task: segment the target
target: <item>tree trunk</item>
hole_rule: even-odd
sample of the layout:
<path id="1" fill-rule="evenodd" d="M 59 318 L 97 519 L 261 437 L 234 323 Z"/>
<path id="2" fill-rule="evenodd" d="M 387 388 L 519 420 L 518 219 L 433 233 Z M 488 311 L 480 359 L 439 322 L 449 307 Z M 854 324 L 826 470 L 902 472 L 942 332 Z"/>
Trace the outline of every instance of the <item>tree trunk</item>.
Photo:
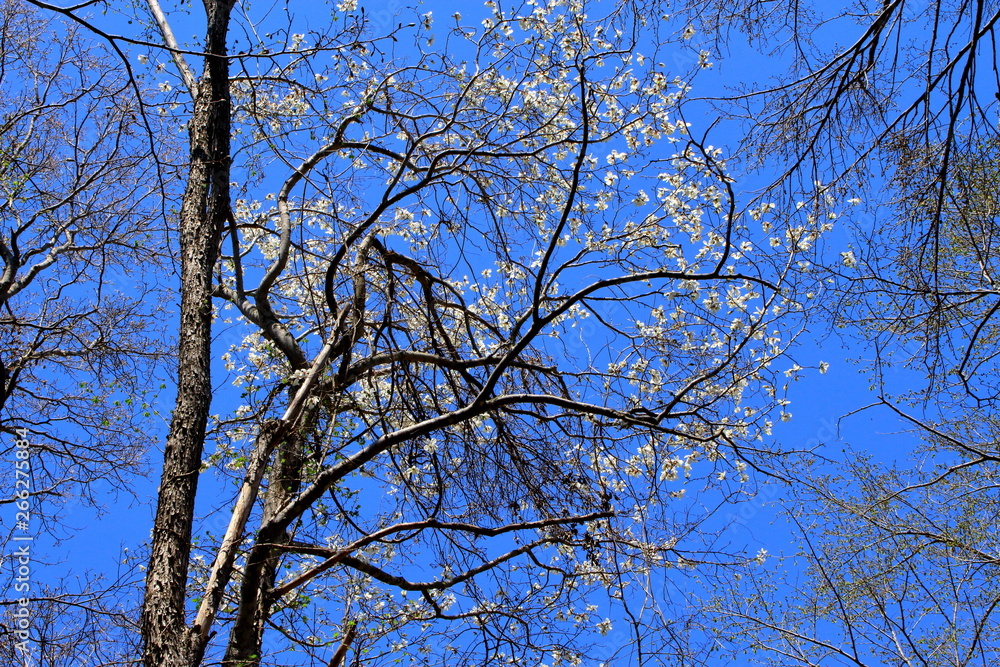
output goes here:
<path id="1" fill-rule="evenodd" d="M 268 598 L 268 593 L 275 585 L 282 546 L 292 538 L 287 530 L 265 545 L 258 542 L 251 551 L 244 569 L 244 575 L 240 591 L 240 601 L 222 667 L 258 667 L 262 650 L 263 631 L 275 600 Z M 308 433 L 314 422 L 315 410 L 307 408 L 302 421 L 304 425 L 298 433 L 293 433 L 278 444 L 265 498 L 262 524 L 278 514 L 287 502 L 297 495 L 301 487 L 305 445 L 302 434 Z"/>
<path id="2" fill-rule="evenodd" d="M 145 646 L 143 656 L 145 667 L 188 667 L 192 660 L 192 642 L 186 627 L 185 606 L 194 506 L 211 398 L 210 365 L 213 272 L 218 256 L 220 234 L 230 207 L 230 100 L 226 37 L 232 4 L 227 0 L 204 0 L 208 26 L 204 73 L 193 95 L 195 102 L 189 129 L 190 155 L 189 172 L 179 220 L 179 237 L 181 257 L 181 305 L 179 334 L 177 396 L 166 446 L 147 577 L 141 630 Z"/>

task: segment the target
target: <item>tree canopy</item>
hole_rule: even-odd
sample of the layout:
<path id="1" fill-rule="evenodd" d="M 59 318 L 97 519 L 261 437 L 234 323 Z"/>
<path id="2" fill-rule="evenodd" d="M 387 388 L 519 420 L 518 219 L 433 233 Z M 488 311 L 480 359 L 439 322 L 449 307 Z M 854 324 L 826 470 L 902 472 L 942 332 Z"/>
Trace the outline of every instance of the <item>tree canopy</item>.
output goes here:
<path id="1" fill-rule="evenodd" d="M 62 7 L 36 0 L 0 6 L 4 86 L 0 325 L 5 340 L 0 427 L 8 436 L 29 429 L 34 507 L 58 520 L 61 498 L 100 496 L 107 479 L 154 506 L 149 541 L 113 585 L 32 589 L 34 649 L 8 634 L 7 654 L 41 651 L 41 660 L 172 667 L 206 665 L 712 664 L 719 652 L 754 649 L 771 664 L 970 664 L 994 654 L 992 512 L 995 291 L 992 287 L 994 195 L 993 87 L 976 72 L 989 70 L 997 8 L 986 2 L 866 3 L 846 9 L 802 3 L 657 3 L 654 11 L 629 2 L 494 2 L 445 15 L 436 8 L 373 10 L 353 0 L 304 8 L 203 1 L 202 6 L 106 3 Z M 835 466 L 776 437 L 776 424 L 791 420 L 790 384 L 827 370 L 801 348 L 829 326 L 867 356 L 875 404 L 919 435 L 925 456 L 911 475 L 864 461 Z M 764 483 L 785 484 L 804 549 L 801 587 L 769 583 L 765 555 L 727 533 L 726 516 Z M 732 92 L 699 89 L 699 72 L 745 37 L 790 69 Z M 921 385 L 897 386 L 883 371 L 896 361 L 919 373 Z M 157 390 L 170 425 L 152 427 Z M 158 472 L 158 492 L 141 477 L 146 461 Z"/>

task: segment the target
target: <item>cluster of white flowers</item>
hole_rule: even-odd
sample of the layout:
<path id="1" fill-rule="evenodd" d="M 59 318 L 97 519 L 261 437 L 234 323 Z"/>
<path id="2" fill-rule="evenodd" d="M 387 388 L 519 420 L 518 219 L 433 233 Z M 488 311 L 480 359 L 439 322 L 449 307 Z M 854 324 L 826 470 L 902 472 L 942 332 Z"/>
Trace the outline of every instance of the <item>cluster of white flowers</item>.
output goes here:
<path id="1" fill-rule="evenodd" d="M 769 202 L 739 214 L 721 148 L 687 146 L 688 127 L 675 112 L 687 86 L 646 55 L 617 48 L 622 39 L 614 22 L 591 21 L 572 2 L 530 0 L 515 14 L 490 1 L 483 27 L 451 26 L 458 36 L 474 31 L 476 61 L 394 66 L 392 76 L 378 75 L 362 46 L 337 50 L 328 67 L 282 73 L 302 85 L 233 85 L 245 146 L 262 153 L 251 166 L 305 170 L 295 188 L 234 202 L 236 256 L 227 248 L 221 283 L 233 293 L 245 282 L 240 312 L 253 316 L 265 301 L 303 351 L 350 329 L 352 348 L 330 373 L 356 372 L 331 409 L 316 401 L 308 407 L 332 412 L 327 438 L 365 447 L 441 414 L 456 415 L 472 402 L 526 396 L 530 399 L 398 442 L 357 473 L 380 494 L 369 525 L 382 527 L 425 517 L 420 511 L 440 498 L 452 515 L 477 517 L 474 496 L 501 493 L 483 466 L 503 466 L 508 441 L 521 436 L 572 441 L 541 452 L 572 464 L 575 475 L 536 482 L 579 500 L 615 493 L 616 518 L 587 524 L 589 538 L 617 540 L 634 572 L 669 563 L 685 569 L 696 565 L 674 552 L 676 539 L 631 537 L 629 521 L 640 523 L 699 483 L 721 486 L 748 481 L 745 464 L 726 459 L 726 442 L 766 439 L 774 418 L 790 419 L 779 380 L 797 378 L 806 369 L 782 360 L 791 345 L 802 298 L 782 283 L 789 272 L 810 270 L 809 253 L 833 223 L 823 210 L 780 212 Z M 257 330 L 227 351 L 224 362 L 240 387 L 301 380 L 272 341 Z M 571 540 L 538 530 L 553 540 L 552 561 L 572 572 L 572 586 L 610 584 L 612 568 Z M 351 584 L 365 613 L 427 620 L 435 613 L 420 595 L 401 601 L 362 576 Z M 556 617 L 609 633 L 613 623 L 594 608 L 566 607 Z M 462 614 L 480 621 L 503 611 L 499 602 L 474 605 L 463 599 Z M 527 579 L 525 594 L 557 606 L 555 586 Z M 362 555 L 382 564 L 400 561 L 390 546 L 376 542 Z M 340 262 L 330 281 L 339 313 L 328 313 L 324 281 L 333 256 Z M 542 511 L 525 497 L 506 510 L 519 520 Z M 432 593 L 441 610 L 459 604 L 454 590 Z M 561 650 L 551 655 L 552 664 L 578 664 L 577 654 Z M 255 292 L 254 282 L 274 268 L 274 284 Z M 292 36 L 291 48 L 305 51 L 305 35 Z M 345 0 L 337 10 L 355 12 L 357 2 Z M 433 17 L 427 12 L 421 29 L 431 30 Z M 287 580 L 309 567 L 306 558 Z M 400 639 L 394 650 L 413 650 Z M 697 63 L 710 66 L 704 50 Z"/>

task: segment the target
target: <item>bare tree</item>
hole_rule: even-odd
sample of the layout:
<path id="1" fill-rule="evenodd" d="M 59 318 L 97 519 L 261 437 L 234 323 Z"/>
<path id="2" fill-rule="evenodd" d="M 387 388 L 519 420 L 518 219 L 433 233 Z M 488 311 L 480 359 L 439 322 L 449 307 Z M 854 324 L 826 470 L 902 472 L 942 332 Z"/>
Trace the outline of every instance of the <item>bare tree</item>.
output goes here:
<path id="1" fill-rule="evenodd" d="M 900 414 L 923 433 L 929 444 L 903 465 L 886 467 L 873 462 L 870 456 L 853 452 L 840 473 L 814 474 L 812 486 L 797 484 L 785 508 L 798 529 L 803 546 L 801 554 L 773 572 L 757 568 L 747 571 L 741 585 L 716 591 L 717 637 L 720 645 L 745 657 L 748 643 L 755 649 L 753 665 L 927 665 L 959 667 L 994 663 L 1000 652 L 1000 600 L 995 585 L 1000 559 L 996 534 L 997 513 L 997 447 L 979 445 L 996 425 L 969 421 L 962 433 Z"/>
<path id="2" fill-rule="evenodd" d="M 0 280 L 0 428 L 6 436 L 1 454 L 4 469 L 13 464 L 14 434 L 25 429 L 32 444 L 35 494 L 51 503 L 39 504 L 38 521 L 58 510 L 60 496 L 87 501 L 97 480 L 114 480 L 120 487 L 141 465 L 146 438 L 152 390 L 148 370 L 161 353 L 153 335 L 159 308 L 142 292 L 144 281 L 134 273 L 135 266 L 154 266 L 162 257 L 162 225 L 155 224 L 158 200 L 152 198 L 156 183 L 147 173 L 148 145 L 136 140 L 138 101 L 128 80 L 116 75 L 106 56 L 73 30 L 47 21 L 17 2 L 0 5 L 0 258 L 3 262 Z"/>
<path id="3" fill-rule="evenodd" d="M 0 654 L 7 665 L 49 665 L 56 667 L 96 666 L 134 664 L 140 651 L 137 622 L 139 600 L 135 594 L 139 578 L 135 569 L 123 567 L 117 572 L 88 573 L 80 578 L 62 579 L 32 591 L 29 605 L 21 607 L 16 599 L 4 601 L 0 625 Z M 26 609 L 30 616 L 18 615 L 19 609 Z M 26 618 L 30 621 L 26 630 L 21 624 Z"/>
<path id="4" fill-rule="evenodd" d="M 138 604 L 134 581 L 81 570 L 46 589 L 42 575 L 42 556 L 34 556 L 35 577 L 16 579 L 19 550 L 29 543 L 10 540 L 15 529 L 20 540 L 63 536 L 88 527 L 76 519 L 104 511 L 110 500 L 108 488 L 125 495 L 145 466 L 146 449 L 156 440 L 153 370 L 167 355 L 159 339 L 163 316 L 156 272 L 165 262 L 162 186 L 148 139 L 157 127 L 155 118 L 142 119 L 139 82 L 118 73 L 114 60 L 84 32 L 19 2 L 1 2 L 0 7 L 0 419 L 0 472 L 7 481 L 0 500 L 18 522 L 5 525 L 3 544 L 4 579 L 12 597 L 5 600 L 0 645 L 5 664 L 21 664 L 33 654 L 43 664 L 120 664 L 122 657 L 134 652 L 137 634 L 125 620 Z M 170 141 L 160 141 L 155 148 L 168 156 Z M 13 614 L 31 611 L 30 628 L 19 624 L 27 619 Z"/>

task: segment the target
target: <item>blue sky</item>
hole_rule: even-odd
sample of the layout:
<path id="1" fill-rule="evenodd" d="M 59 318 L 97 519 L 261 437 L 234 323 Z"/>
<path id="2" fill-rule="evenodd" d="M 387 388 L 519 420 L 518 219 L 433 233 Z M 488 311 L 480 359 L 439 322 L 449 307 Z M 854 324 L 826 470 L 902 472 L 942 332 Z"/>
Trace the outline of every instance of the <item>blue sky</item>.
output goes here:
<path id="1" fill-rule="evenodd" d="M 915 441 L 908 435 L 899 435 L 899 420 L 886 410 L 869 410 L 841 421 L 840 417 L 878 399 L 869 389 L 870 378 L 864 368 L 851 361 L 872 354 L 855 340 L 840 340 L 836 334 L 828 335 L 826 322 L 816 322 L 793 356 L 801 366 L 814 370 L 823 360 L 831 365 L 824 375 L 810 369 L 789 391 L 793 420 L 774 426 L 775 447 L 814 449 L 836 461 L 848 446 L 869 452 L 884 463 L 902 460 Z M 88 528 L 57 544 L 41 540 L 35 553 L 52 562 L 40 563 L 35 571 L 40 581 L 54 581 L 66 571 L 110 569 L 126 548 L 136 552 L 147 538 L 154 508 L 144 499 L 155 498 L 159 452 L 150 452 L 151 475 L 137 480 L 132 492 L 114 494 L 108 489 L 108 512 L 97 516 L 88 508 L 68 507 L 66 511 L 74 519 L 81 518 Z M 788 526 L 779 520 L 769 503 L 783 498 L 780 486 L 765 487 L 758 498 L 720 516 L 734 520 L 728 531 L 735 543 L 744 540 L 750 552 L 762 548 L 773 554 L 790 554 L 795 548 Z M 694 98 L 719 96 L 726 86 L 745 84 L 758 85 L 767 76 L 781 73 L 782 63 L 778 59 L 762 57 L 734 42 L 728 54 L 711 56 L 716 65 L 692 80 Z M 418 12 L 432 11 L 440 21 L 456 11 L 473 16 L 479 8 L 463 2 L 425 2 L 418 7 Z M 723 122 L 712 129 L 707 143 L 730 147 L 739 142 L 741 128 Z M 407 6 L 397 2 L 381 4 L 361 2 L 377 24 Z M 714 120 L 695 104 L 685 115 L 697 137 L 707 130 Z M 845 215 L 828 241 L 834 254 L 848 242 L 850 219 Z M 164 419 L 152 419 L 149 427 L 165 433 L 165 420 L 170 411 L 170 390 L 163 392 L 157 407 Z M 751 192 L 767 183 L 767 174 L 755 174 L 741 177 L 736 187 Z M 922 378 L 898 368 L 889 379 L 893 385 L 904 386 Z M 205 494 L 198 510 L 206 514 L 215 503 L 211 493 Z M 691 55 L 680 53 L 674 59 L 677 65 L 691 66 Z M 10 526 L 8 506 L 0 509 L 3 526 Z M 223 484 L 205 480 L 205 488 L 224 489 Z M 177 34 L 184 34 L 188 27 L 182 23 L 174 25 Z M 220 533 L 218 521 L 210 520 L 213 534 Z M 226 382 L 224 373 L 216 373 L 216 383 Z M 107 17 L 108 25 L 117 28 L 114 17 Z"/>

